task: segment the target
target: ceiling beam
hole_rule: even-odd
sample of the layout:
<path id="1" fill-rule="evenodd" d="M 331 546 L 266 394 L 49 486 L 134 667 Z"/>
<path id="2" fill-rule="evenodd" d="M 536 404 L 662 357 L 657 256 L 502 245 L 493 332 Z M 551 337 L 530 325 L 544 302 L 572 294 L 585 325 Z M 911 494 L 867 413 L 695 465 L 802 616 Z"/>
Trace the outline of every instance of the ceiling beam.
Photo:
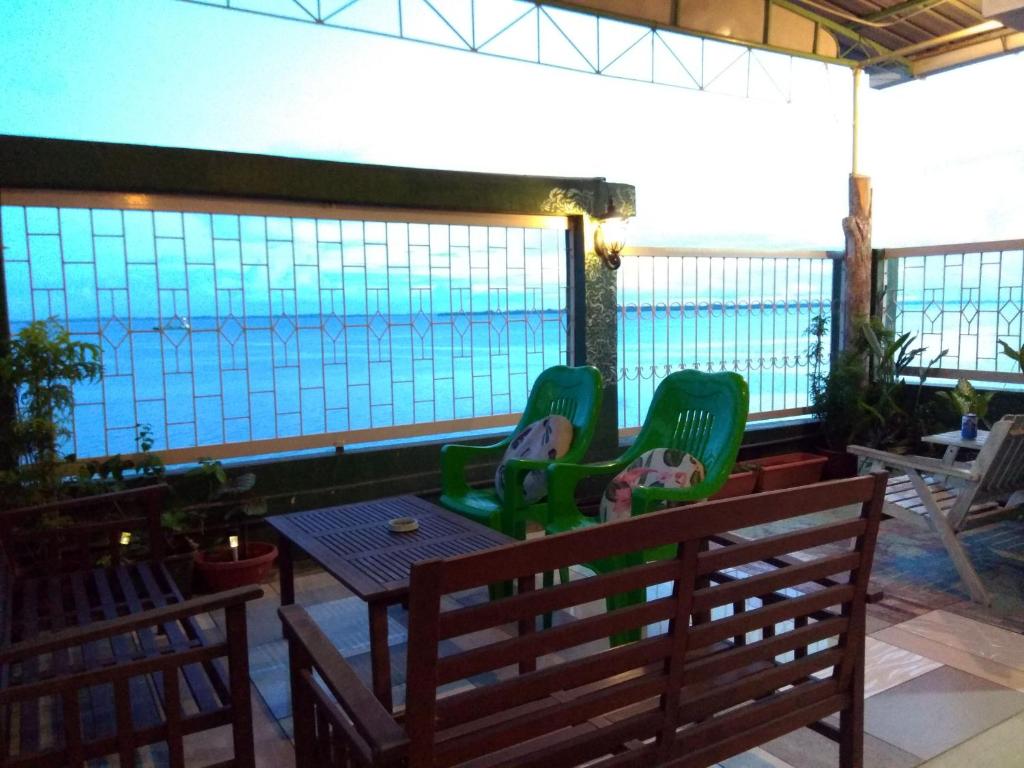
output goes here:
<path id="1" fill-rule="evenodd" d="M 854 42 L 861 46 L 866 51 L 873 50 L 878 55 L 888 55 L 888 60 L 899 61 L 899 57 L 890 49 L 862 35 L 852 28 L 789 0 L 771 0 L 772 4 L 808 19 L 820 25 L 831 32 Z M 900 61 L 905 65 L 909 66 L 909 62 Z"/>
<path id="2" fill-rule="evenodd" d="M 893 60 L 894 55 L 905 58 L 943 45 L 1002 29 L 1002 24 L 997 21 L 989 21 L 911 45 L 900 48 L 888 55 L 882 55 L 870 58 L 860 63 L 865 67 L 872 66 Z"/>
<path id="3" fill-rule="evenodd" d="M 949 0 L 905 0 L 905 1 L 864 16 L 865 21 L 873 22 L 887 19 L 895 16 L 902 15 L 906 12 L 912 12 L 926 9 L 949 2 Z"/>

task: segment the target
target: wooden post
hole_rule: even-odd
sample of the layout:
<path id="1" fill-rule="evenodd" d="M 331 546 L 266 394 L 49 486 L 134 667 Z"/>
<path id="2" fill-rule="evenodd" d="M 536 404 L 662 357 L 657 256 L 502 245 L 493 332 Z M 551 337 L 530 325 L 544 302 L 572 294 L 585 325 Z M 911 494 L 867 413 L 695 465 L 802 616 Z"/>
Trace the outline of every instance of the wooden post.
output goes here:
<path id="1" fill-rule="evenodd" d="M 871 273 L 872 261 L 871 238 L 871 191 L 870 177 L 851 173 L 849 185 L 849 215 L 842 221 L 846 240 L 845 261 L 845 280 L 843 326 L 843 338 L 846 345 L 853 341 L 858 322 L 868 318 L 871 310 Z"/>

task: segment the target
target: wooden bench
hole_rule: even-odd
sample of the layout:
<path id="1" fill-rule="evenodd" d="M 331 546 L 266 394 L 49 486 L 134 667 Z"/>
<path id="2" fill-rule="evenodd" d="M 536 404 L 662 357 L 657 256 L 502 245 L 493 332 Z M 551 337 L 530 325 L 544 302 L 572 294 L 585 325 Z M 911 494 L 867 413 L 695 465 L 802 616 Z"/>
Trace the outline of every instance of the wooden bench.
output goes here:
<path id="1" fill-rule="evenodd" d="M 185 601 L 165 565 L 160 521 L 166 486 L 150 487 L 0 513 L 0 669 L 0 767 L 80 766 L 92 759 L 117 754 L 123 767 L 137 764 L 137 748 L 166 741 L 169 765 L 184 766 L 184 736 L 230 723 L 233 729 L 234 759 L 224 765 L 254 765 L 245 612 L 245 602 L 263 594 L 254 586 Z M 122 555 L 122 531 L 147 542 L 151 559 L 129 563 Z M 226 639 L 213 639 L 198 626 L 199 615 L 224 609 Z M 39 527 L 42 516 L 53 520 L 57 523 Z M 104 567 L 94 567 L 100 556 Z"/>
<path id="2" fill-rule="evenodd" d="M 405 710 L 398 718 L 385 711 L 300 605 L 280 609 L 289 646 L 297 766 L 517 766 L 710 766 L 804 725 L 839 742 L 841 768 L 862 766 L 865 598 L 886 478 L 880 474 L 680 508 L 459 557 L 415 563 L 411 575 Z M 539 575 L 562 566 L 677 543 L 679 556 L 542 589 Z M 729 543 L 724 534 L 850 504 L 860 504 L 860 514 L 843 521 L 794 526 L 741 543 Z M 465 606 L 450 596 L 498 580 L 517 582 L 516 596 Z M 605 597 L 661 584 L 646 602 L 604 613 Z M 647 626 L 646 638 L 609 649 L 608 636 Z M 541 630 L 538 618 L 556 611 L 555 627 Z M 838 711 L 839 728 L 822 721 Z M 796 553 L 801 556 L 785 563 L 777 558 Z"/>

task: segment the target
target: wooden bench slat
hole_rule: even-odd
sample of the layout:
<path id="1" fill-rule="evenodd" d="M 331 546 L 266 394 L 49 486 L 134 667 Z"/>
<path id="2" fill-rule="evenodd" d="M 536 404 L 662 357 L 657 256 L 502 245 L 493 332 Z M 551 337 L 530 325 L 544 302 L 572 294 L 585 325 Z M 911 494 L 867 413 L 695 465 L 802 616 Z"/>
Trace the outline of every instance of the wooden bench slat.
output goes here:
<path id="1" fill-rule="evenodd" d="M 20 739 L 21 751 L 32 753 L 40 749 L 40 709 L 47 704 L 43 701 L 30 701 L 19 706 L 20 722 Z M 23 581 L 20 591 L 20 606 L 21 628 L 15 638 L 36 636 L 38 632 L 38 600 L 37 589 L 39 582 L 34 578 Z M 33 682 L 39 678 L 39 658 L 31 658 L 23 661 L 20 665 L 19 685 L 25 682 Z"/>
<path id="2" fill-rule="evenodd" d="M 564 702 L 552 697 L 539 706 L 531 707 L 525 712 L 512 712 L 499 723 L 489 719 L 470 731 L 454 737 L 450 734 L 439 732 L 437 736 L 436 756 L 440 763 L 457 764 L 489 752 L 502 749 L 551 732 L 578 726 L 601 714 L 661 695 L 667 689 L 668 679 L 662 670 L 655 670 L 640 676 L 634 676 Z"/>
<path id="3" fill-rule="evenodd" d="M 674 599 L 664 598 L 579 620 L 573 623 L 534 633 L 524 638 L 515 638 L 440 658 L 437 663 L 437 680 L 441 684 L 478 675 L 485 672 L 553 653 L 671 618 L 674 611 Z"/>
<path id="4" fill-rule="evenodd" d="M 679 566 L 676 561 L 669 560 L 646 564 L 640 567 L 598 575 L 557 585 L 539 593 L 519 594 L 507 598 L 444 612 L 440 618 L 440 638 L 448 639 L 526 618 L 533 617 L 604 598 L 608 596 L 670 581 L 678 576 Z"/>
<path id="5" fill-rule="evenodd" d="M 795 597 L 714 622 L 696 626 L 691 630 L 689 647 L 694 648 L 719 642 L 731 637 L 785 621 L 839 604 L 848 603 L 855 593 L 854 586 L 835 586 L 807 595 Z"/>
<path id="6" fill-rule="evenodd" d="M 223 705 L 217 698 L 205 669 L 198 665 L 187 665 L 183 670 L 187 685 L 199 711 L 203 712 L 215 709 Z M 147 563 L 138 563 L 136 568 L 146 589 L 149 601 L 153 603 L 153 607 L 163 608 L 167 606 L 168 602 L 162 590 L 156 581 Z M 188 638 L 177 621 L 172 620 L 160 624 L 175 651 L 183 651 L 203 643 L 195 642 Z"/>
<path id="7" fill-rule="evenodd" d="M 153 692 L 145 680 L 138 678 L 134 678 L 130 681 L 129 688 L 131 694 L 132 710 L 135 727 L 147 727 L 159 723 L 161 719 Z M 106 620 L 118 619 L 120 615 L 108 581 L 109 573 L 102 569 L 98 568 L 93 570 L 93 582 L 96 588 L 102 614 Z M 142 656 L 132 635 L 122 633 L 111 638 L 111 642 L 117 662 L 121 664 Z"/>
<path id="8" fill-rule="evenodd" d="M 609 650 L 602 658 L 601 665 L 596 665 L 587 657 L 539 670 L 528 675 L 468 690 L 439 699 L 437 706 L 438 727 L 443 730 L 476 717 L 483 717 L 530 701 L 548 696 L 556 691 L 575 688 L 602 678 L 606 675 L 618 674 L 647 665 L 657 660 L 666 658 L 671 651 L 671 641 L 665 636 L 656 636 Z"/>
<path id="9" fill-rule="evenodd" d="M 865 522 L 859 518 L 820 526 L 808 530 L 770 535 L 762 538 L 743 541 L 721 537 L 713 537 L 722 541 L 727 541 L 729 545 L 703 552 L 698 555 L 697 575 L 704 575 L 794 552 L 805 550 L 823 543 L 829 543 L 849 539 L 862 534 L 865 528 Z"/>
<path id="10" fill-rule="evenodd" d="M 788 588 L 793 588 L 844 572 L 848 572 L 857 566 L 860 560 L 859 554 L 855 552 L 812 560 L 800 565 L 792 565 L 747 578 L 739 578 L 726 585 L 718 585 L 697 590 L 693 597 L 693 611 L 703 611 Z"/>

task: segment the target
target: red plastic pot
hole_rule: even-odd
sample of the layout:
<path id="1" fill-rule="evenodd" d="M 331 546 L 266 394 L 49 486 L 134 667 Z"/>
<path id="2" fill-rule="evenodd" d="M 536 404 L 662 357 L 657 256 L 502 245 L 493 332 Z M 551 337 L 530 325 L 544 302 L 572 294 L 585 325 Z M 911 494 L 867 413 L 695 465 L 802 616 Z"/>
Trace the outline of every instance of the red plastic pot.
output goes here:
<path id="1" fill-rule="evenodd" d="M 719 499 L 730 498 L 749 494 L 754 492 L 757 481 L 758 472 L 754 470 L 748 470 L 731 473 L 728 478 L 720 490 L 711 496 L 710 499 Z"/>
<path id="2" fill-rule="evenodd" d="M 798 452 L 760 458 L 756 462 L 760 467 L 756 491 L 771 491 L 819 482 L 827 458 L 816 454 Z"/>
<path id="3" fill-rule="evenodd" d="M 239 560 L 234 560 L 230 548 L 224 547 L 208 551 L 197 551 L 194 556 L 196 568 L 203 578 L 206 584 L 211 590 L 220 591 L 246 585 L 262 583 L 277 556 L 279 550 L 272 544 L 257 541 L 246 543 L 243 554 L 240 548 Z"/>

